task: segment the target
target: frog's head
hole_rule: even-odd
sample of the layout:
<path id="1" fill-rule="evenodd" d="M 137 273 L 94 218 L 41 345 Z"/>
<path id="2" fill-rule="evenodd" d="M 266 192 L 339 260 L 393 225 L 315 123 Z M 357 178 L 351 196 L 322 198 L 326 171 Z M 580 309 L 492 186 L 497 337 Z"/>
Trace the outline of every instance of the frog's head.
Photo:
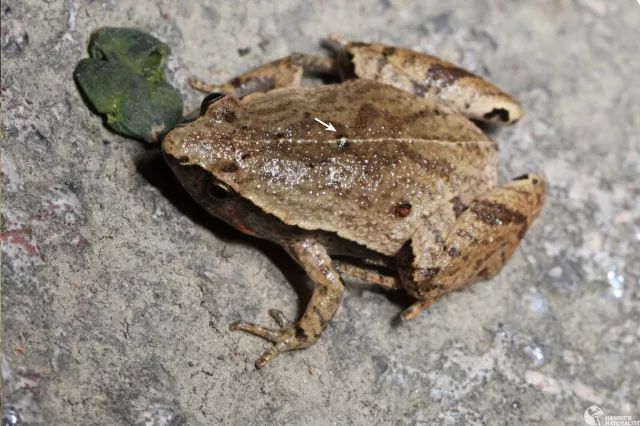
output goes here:
<path id="1" fill-rule="evenodd" d="M 187 166 L 198 165 L 209 173 L 218 177 L 221 181 L 225 181 L 225 176 L 232 176 L 237 167 L 233 154 L 235 139 L 234 134 L 235 128 L 234 123 L 239 106 L 238 99 L 232 96 L 226 96 L 220 93 L 212 93 L 203 99 L 199 115 L 180 123 L 176 127 L 166 134 L 161 143 L 161 149 L 167 160 L 178 177 L 185 186 L 187 181 L 192 185 L 194 177 L 192 172 L 185 176 L 185 171 L 180 166 Z"/>
<path id="2" fill-rule="evenodd" d="M 161 146 L 163 153 L 179 160 L 183 163 L 187 162 L 194 164 L 204 161 L 213 161 L 218 157 L 217 152 L 223 150 L 222 143 L 230 138 L 234 129 L 233 125 L 239 105 L 238 98 L 215 92 L 208 95 L 202 101 L 199 114 L 193 113 L 164 136 Z"/>
<path id="3" fill-rule="evenodd" d="M 182 185 L 198 203 L 202 205 L 209 213 L 225 221 L 245 233 L 255 235 L 254 226 L 245 223 L 253 223 L 259 213 L 253 205 L 239 193 L 240 189 L 237 177 L 239 167 L 235 157 L 233 146 L 233 127 L 227 119 L 237 111 L 238 104 L 237 97 L 218 95 L 205 98 L 200 116 L 193 120 L 182 123 L 168 133 L 162 141 L 161 148 L 166 161 Z"/>

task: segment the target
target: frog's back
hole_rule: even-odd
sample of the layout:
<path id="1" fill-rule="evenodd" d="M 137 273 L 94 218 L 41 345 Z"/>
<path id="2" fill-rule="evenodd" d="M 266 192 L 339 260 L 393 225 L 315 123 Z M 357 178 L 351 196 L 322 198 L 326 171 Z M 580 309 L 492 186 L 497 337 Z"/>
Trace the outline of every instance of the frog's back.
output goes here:
<path id="1" fill-rule="evenodd" d="M 421 216 L 428 215 L 440 204 L 458 195 L 468 199 L 496 184 L 495 144 L 474 125 L 465 118 L 409 93 L 372 81 L 356 80 L 338 85 L 285 89 L 251 95 L 239 101 L 229 96 L 210 106 L 206 114 L 190 125 L 169 134 L 173 141 L 165 149 L 170 154 L 190 164 L 199 164 L 266 212 L 274 215 L 288 224 L 311 230 L 316 229 L 332 232 L 383 254 L 392 255 L 410 238 Z M 336 132 L 327 131 L 316 121 L 315 117 L 335 125 Z"/>

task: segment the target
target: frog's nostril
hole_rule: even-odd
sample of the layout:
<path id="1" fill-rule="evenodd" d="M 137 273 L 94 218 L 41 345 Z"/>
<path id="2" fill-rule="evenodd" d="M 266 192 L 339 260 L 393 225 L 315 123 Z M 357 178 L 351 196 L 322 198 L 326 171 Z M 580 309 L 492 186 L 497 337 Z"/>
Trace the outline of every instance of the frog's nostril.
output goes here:
<path id="1" fill-rule="evenodd" d="M 208 107 L 211 103 L 216 101 L 220 99 L 226 95 L 223 94 L 218 92 L 214 92 L 209 94 L 202 100 L 200 111 L 201 115 L 204 115 Z"/>

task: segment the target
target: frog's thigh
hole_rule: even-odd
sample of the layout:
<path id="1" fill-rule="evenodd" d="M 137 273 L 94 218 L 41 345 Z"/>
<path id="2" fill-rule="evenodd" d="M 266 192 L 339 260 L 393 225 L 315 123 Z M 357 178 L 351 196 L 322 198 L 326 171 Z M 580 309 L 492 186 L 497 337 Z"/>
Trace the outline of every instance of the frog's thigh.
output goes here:
<path id="1" fill-rule="evenodd" d="M 457 219 L 447 233 L 439 254 L 430 264 L 413 264 L 412 279 L 413 292 L 420 300 L 403 314 L 403 319 L 412 319 L 422 310 L 434 302 L 442 295 L 483 278 L 487 278 L 498 272 L 510 258 L 530 225 L 537 215 L 544 201 L 546 189 L 544 181 L 540 176 L 529 175 L 510 182 L 476 199 Z"/>
<path id="2" fill-rule="evenodd" d="M 322 245 L 311 239 L 296 240 L 286 247 L 290 254 L 305 270 L 314 283 L 314 291 L 303 315 L 297 323 L 289 322 L 279 310 L 269 310 L 270 315 L 277 321 L 282 329 L 271 329 L 248 322 L 242 321 L 231 324 L 230 329 L 245 331 L 272 341 L 273 345 L 256 361 L 256 368 L 262 368 L 282 352 L 309 347 L 314 344 L 335 314 L 339 306 L 344 287 L 338 272 L 332 264 L 331 259 Z"/>
<path id="3" fill-rule="evenodd" d="M 206 93 L 219 92 L 240 97 L 256 92 L 265 92 L 277 88 L 300 86 L 302 77 L 305 72 L 317 74 L 333 74 L 337 73 L 335 63 L 333 59 L 297 53 L 266 64 L 242 74 L 231 80 L 221 85 L 213 85 L 194 79 L 189 80 L 191 86 L 195 89 Z"/>
<path id="4" fill-rule="evenodd" d="M 356 50 L 353 57 L 357 77 L 377 80 L 412 92 L 419 96 L 433 99 L 457 110 L 471 119 L 500 124 L 512 124 L 522 116 L 522 107 L 516 100 L 491 83 L 451 63 L 424 53 L 388 46 L 379 52 L 372 48 L 368 50 L 362 48 Z"/>

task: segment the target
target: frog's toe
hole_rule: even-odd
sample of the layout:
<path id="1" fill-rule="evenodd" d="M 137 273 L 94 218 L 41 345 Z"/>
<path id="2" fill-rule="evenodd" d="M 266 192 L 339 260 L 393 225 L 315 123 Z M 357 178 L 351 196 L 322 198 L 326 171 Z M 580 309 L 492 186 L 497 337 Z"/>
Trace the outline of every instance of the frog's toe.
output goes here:
<path id="1" fill-rule="evenodd" d="M 289 335 L 295 327 L 295 324 L 286 318 L 282 311 L 275 309 L 270 309 L 268 312 L 271 317 L 276 321 L 280 328 L 281 329 L 273 329 L 249 322 L 243 321 L 232 322 L 229 326 L 230 331 L 236 331 L 241 330 L 265 339 L 275 343 L 279 342 Z"/>
<path id="2" fill-rule="evenodd" d="M 432 305 L 438 298 L 429 298 L 431 299 L 419 300 L 415 302 L 408 308 L 403 311 L 400 317 L 403 321 L 409 321 L 414 319 L 425 309 Z"/>
<path id="3" fill-rule="evenodd" d="M 274 343 L 280 341 L 282 338 L 284 330 L 283 329 L 277 330 L 272 329 L 256 324 L 250 322 L 242 321 L 237 321 L 229 325 L 229 329 L 232 331 L 236 331 L 241 330 L 259 337 L 261 337 Z"/>
<path id="4" fill-rule="evenodd" d="M 300 328 L 294 324 L 280 330 L 280 338 L 279 336 L 276 342 L 261 355 L 255 363 L 256 368 L 261 369 L 280 354 L 284 352 L 305 348 L 311 346 L 318 338 L 311 338 Z"/>
<path id="5" fill-rule="evenodd" d="M 230 330 L 234 331 L 239 330 L 247 332 L 273 342 L 273 345 L 262 354 L 255 363 L 256 368 L 261 369 L 281 353 L 302 347 L 304 342 L 300 341 L 295 324 L 289 322 L 280 311 L 274 310 L 269 312 L 278 322 L 287 325 L 277 330 L 272 329 L 248 322 L 241 321 L 230 324 Z"/>
<path id="6" fill-rule="evenodd" d="M 268 312 L 271 317 L 277 322 L 280 327 L 285 328 L 292 327 L 294 323 L 287 319 L 285 315 L 280 310 L 274 309 L 270 309 Z"/>
<path id="7" fill-rule="evenodd" d="M 275 344 L 269 348 L 256 360 L 255 365 L 256 369 L 260 369 L 264 367 L 281 353 L 290 349 L 286 347 L 286 342 L 281 342 Z"/>

